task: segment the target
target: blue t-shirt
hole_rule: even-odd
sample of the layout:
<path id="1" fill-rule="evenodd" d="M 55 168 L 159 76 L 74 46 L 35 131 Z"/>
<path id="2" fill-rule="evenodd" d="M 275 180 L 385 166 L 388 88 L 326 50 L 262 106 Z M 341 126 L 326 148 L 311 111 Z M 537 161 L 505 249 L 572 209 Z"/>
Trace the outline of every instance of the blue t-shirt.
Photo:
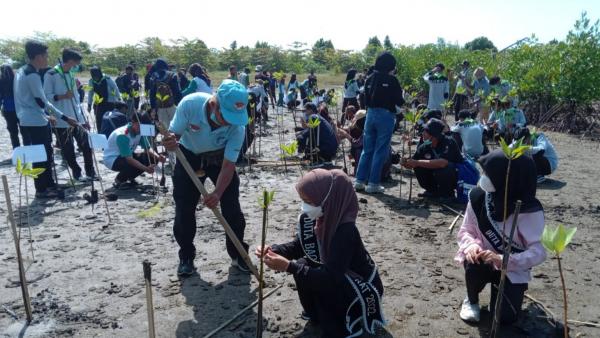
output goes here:
<path id="1" fill-rule="evenodd" d="M 213 130 L 207 119 L 206 108 L 207 103 L 212 96 L 206 93 L 198 92 L 187 95 L 183 98 L 178 105 L 173 119 L 170 125 L 169 130 L 177 135 L 181 135 L 180 144 L 193 153 L 198 154 L 221 149 L 225 149 L 224 158 L 231 162 L 236 162 L 244 140 L 245 132 L 245 127 L 231 125 L 219 127 Z"/>

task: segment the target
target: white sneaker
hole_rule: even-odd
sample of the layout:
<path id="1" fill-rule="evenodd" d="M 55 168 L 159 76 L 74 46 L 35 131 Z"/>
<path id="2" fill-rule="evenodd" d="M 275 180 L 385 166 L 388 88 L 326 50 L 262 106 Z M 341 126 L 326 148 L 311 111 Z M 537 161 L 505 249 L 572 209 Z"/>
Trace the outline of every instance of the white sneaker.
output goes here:
<path id="1" fill-rule="evenodd" d="M 365 190 L 367 194 L 377 194 L 382 193 L 386 190 L 385 189 L 383 186 L 377 185 L 373 185 L 369 184 L 369 186 L 368 184 Z"/>
<path id="2" fill-rule="evenodd" d="M 365 190 L 365 184 L 358 181 L 357 180 L 354 184 L 354 189 L 357 191 L 361 191 Z"/>
<path id="3" fill-rule="evenodd" d="M 460 318 L 465 321 L 470 322 L 479 322 L 480 320 L 480 308 L 479 304 L 471 304 L 468 299 L 466 297 L 462 304 L 460 312 Z"/>

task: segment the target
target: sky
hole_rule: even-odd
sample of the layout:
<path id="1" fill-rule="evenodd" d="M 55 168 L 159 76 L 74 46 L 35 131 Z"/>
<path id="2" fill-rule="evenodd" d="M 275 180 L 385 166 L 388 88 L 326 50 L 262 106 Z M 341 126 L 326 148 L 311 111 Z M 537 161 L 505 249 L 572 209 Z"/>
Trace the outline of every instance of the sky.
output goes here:
<path id="1" fill-rule="evenodd" d="M 202 39 L 210 48 L 227 48 L 234 39 L 240 45 L 254 45 L 257 40 L 286 48 L 294 41 L 306 42 L 309 47 L 319 38 L 331 39 L 337 49 L 361 50 L 371 36 L 378 36 L 382 42 L 387 34 L 393 43 L 405 45 L 435 43 L 440 36 L 448 42 L 463 44 L 479 36 L 487 36 L 500 49 L 534 33 L 541 42 L 564 38 L 584 10 L 593 21 L 600 19 L 600 0 L 481 0 L 477 1 L 455 0 L 415 0 L 411 1 L 355 0 L 304 0 L 298 1 L 276 0 L 202 0 L 134 1 L 130 0 L 72 1 L 53 2 L 36 0 L 24 1 L 3 1 L 2 11 L 13 15 L 3 15 L 0 21 L 0 39 L 32 36 L 34 31 L 51 32 L 59 37 L 67 37 L 88 42 L 99 47 L 112 47 L 125 44 L 135 44 L 145 37 L 154 36 L 167 40 L 181 37 Z"/>

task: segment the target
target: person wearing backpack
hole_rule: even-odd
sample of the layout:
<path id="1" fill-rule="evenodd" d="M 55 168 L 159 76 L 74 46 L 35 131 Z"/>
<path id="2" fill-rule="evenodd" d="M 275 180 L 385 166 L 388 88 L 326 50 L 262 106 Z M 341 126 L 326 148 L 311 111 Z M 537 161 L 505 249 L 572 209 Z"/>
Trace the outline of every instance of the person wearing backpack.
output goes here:
<path id="1" fill-rule="evenodd" d="M 127 124 L 128 122 L 127 114 L 128 112 L 128 105 L 123 102 L 117 102 L 114 109 L 104 114 L 103 119 L 101 124 L 101 128 L 100 133 L 105 135 L 108 138 L 113 131 Z"/>
<path id="2" fill-rule="evenodd" d="M 95 66 L 90 69 L 91 80 L 90 78 L 89 85 L 90 89 L 88 93 L 87 109 L 91 112 L 93 106 L 96 122 L 96 130 L 101 130 L 101 124 L 104 113 L 113 109 L 115 103 L 121 100 L 120 92 L 118 87 L 113 79 L 103 73 L 100 66 Z"/>
<path id="3" fill-rule="evenodd" d="M 79 102 L 79 94 L 76 87 L 75 78 L 75 74 L 82 59 L 82 55 L 73 49 L 65 48 L 62 52 L 62 62 L 49 70 L 45 74 L 43 84 L 45 95 L 53 105 L 59 109 L 66 115 L 78 121 L 83 127 L 73 128 L 64 121 L 57 121 L 55 128 L 56 135 L 62 154 L 63 159 L 71 169 L 73 174 L 73 178 L 81 182 L 85 182 L 96 177 L 92 155 L 92 150 L 89 144 L 87 132 L 83 128 L 89 130 L 90 127 L 81 109 Z M 74 140 L 77 144 L 77 148 L 82 152 L 86 176 L 82 175 L 82 170 L 77 162 L 74 145 Z"/>
<path id="4" fill-rule="evenodd" d="M 182 97 L 182 94 L 179 85 L 179 81 L 177 75 L 173 72 L 169 70 L 169 66 L 165 59 L 160 58 L 155 61 L 153 72 L 151 76 L 149 95 L 151 107 L 156 114 L 160 122 L 166 127 L 169 125 L 175 113 L 176 107 Z"/>
<path id="5" fill-rule="evenodd" d="M 119 76 L 115 81 L 119 90 L 121 94 L 127 94 L 127 105 L 132 108 L 128 110 L 130 115 L 134 110 L 137 109 L 136 102 L 136 98 L 139 98 L 139 82 L 137 82 L 133 76 L 134 69 L 132 65 L 127 65 L 125 69 L 125 73 Z"/>
<path id="6" fill-rule="evenodd" d="M 443 134 L 445 124 L 440 120 L 433 118 L 425 125 L 422 137 L 423 141 L 418 147 L 412 159 L 403 159 L 402 166 L 409 169 L 413 169 L 419 184 L 425 191 L 419 197 L 431 198 L 454 199 L 454 191 L 457 185 L 457 174 L 456 165 L 463 162 L 463 158 L 456 143 L 452 138 L 448 137 Z"/>

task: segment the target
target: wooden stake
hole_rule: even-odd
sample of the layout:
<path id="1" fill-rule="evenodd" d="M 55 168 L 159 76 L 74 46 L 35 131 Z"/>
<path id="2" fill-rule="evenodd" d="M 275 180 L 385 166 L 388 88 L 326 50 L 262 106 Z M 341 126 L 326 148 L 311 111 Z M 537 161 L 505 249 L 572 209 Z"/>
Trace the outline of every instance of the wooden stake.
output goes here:
<path id="1" fill-rule="evenodd" d="M 259 300 L 257 299 L 249 305 L 244 308 L 241 310 L 230 319 L 225 322 L 215 329 L 204 336 L 204 338 L 209 338 L 213 336 L 220 331 L 226 327 L 238 318 L 247 311 L 252 308 L 258 304 Z M 263 298 L 263 300 L 267 298 L 281 288 L 284 285 L 280 285 L 266 294 L 265 294 Z"/>
<path id="2" fill-rule="evenodd" d="M 449 229 L 450 234 L 451 234 L 454 228 L 458 221 L 461 217 L 462 215 L 460 214 L 458 215 L 457 215 L 448 229 Z"/>
<path id="3" fill-rule="evenodd" d="M 238 252 L 250 270 L 256 278 L 260 280 L 258 270 L 253 264 L 248 254 L 229 224 L 217 207 L 211 209 L 213 213 L 223 227 L 226 233 L 236 248 Z M 189 163 L 189 162 L 179 147 L 175 148 L 175 154 L 178 162 L 180 162 L 182 166 L 202 196 L 207 196 L 208 192 Z M 165 128 L 158 122 L 159 132 L 167 137 Z"/>
<path id="4" fill-rule="evenodd" d="M 32 321 L 32 311 L 29 293 L 25 274 L 25 270 L 23 265 L 21 252 L 20 249 L 20 239 L 17 235 L 17 231 L 11 202 L 9 189 L 7 179 L 5 175 L 2 175 L 2 180 L 6 202 L 7 207 L 8 217 L 10 223 L 16 250 L 17 259 L 19 271 L 19 277 L 20 281 L 23 300 L 26 313 L 26 318 L 28 324 Z"/>
<path id="5" fill-rule="evenodd" d="M 147 312 L 148 318 L 149 334 L 149 338 L 155 338 L 155 332 L 154 313 L 152 292 L 151 283 L 151 263 L 147 260 L 143 260 L 143 270 L 145 283 L 146 293 Z"/>

